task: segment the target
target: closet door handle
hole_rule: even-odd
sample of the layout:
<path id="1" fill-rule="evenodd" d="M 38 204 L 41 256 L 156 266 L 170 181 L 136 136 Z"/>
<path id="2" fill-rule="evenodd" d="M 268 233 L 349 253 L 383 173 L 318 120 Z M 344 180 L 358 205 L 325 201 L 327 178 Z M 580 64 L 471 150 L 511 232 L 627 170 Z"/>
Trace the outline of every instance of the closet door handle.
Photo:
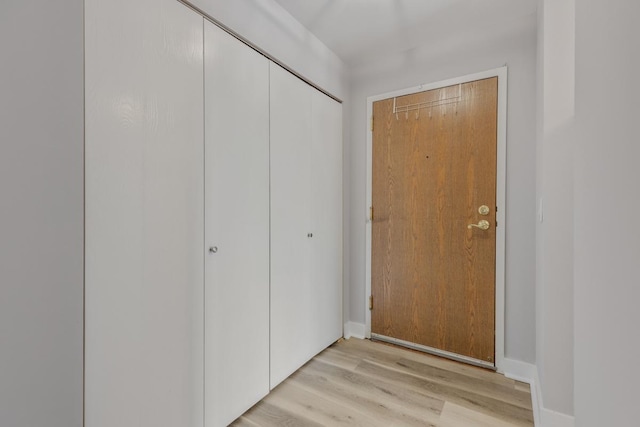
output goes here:
<path id="1" fill-rule="evenodd" d="M 213 246 L 209 248 L 209 252 L 212 253 L 216 253 L 218 252 L 218 248 L 217 246 Z"/>
<path id="2" fill-rule="evenodd" d="M 313 233 L 308 233 L 307 236 L 308 238 L 312 238 L 313 237 Z"/>

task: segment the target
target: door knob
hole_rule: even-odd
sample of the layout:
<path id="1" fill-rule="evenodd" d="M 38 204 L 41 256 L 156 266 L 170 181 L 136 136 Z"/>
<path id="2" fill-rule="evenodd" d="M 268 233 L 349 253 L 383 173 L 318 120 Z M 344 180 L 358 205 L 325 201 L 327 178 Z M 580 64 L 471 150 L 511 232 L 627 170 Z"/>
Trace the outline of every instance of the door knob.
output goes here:
<path id="1" fill-rule="evenodd" d="M 218 252 L 218 248 L 217 246 L 213 246 L 209 248 L 209 252 L 212 253 L 216 253 Z"/>
<path id="2" fill-rule="evenodd" d="M 482 220 L 477 223 L 479 224 L 470 224 L 466 227 L 469 229 L 476 228 L 478 228 L 482 230 L 488 230 L 490 226 L 490 223 L 486 220 Z"/>

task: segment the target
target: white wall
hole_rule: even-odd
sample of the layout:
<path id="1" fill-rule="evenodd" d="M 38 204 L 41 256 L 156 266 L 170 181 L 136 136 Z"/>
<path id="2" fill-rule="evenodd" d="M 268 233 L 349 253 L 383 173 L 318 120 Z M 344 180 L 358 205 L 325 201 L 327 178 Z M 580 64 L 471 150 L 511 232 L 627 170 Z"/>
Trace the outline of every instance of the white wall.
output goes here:
<path id="1" fill-rule="evenodd" d="M 536 14 L 527 14 L 519 19 L 503 22 L 499 25 L 483 23 L 463 31 L 456 27 L 450 34 L 443 33 L 436 42 L 427 40 L 421 48 L 355 66 L 351 78 L 351 118 L 350 127 L 350 144 L 347 156 L 349 179 L 349 233 L 350 293 L 350 321 L 365 323 L 365 227 L 368 210 L 365 199 L 366 185 L 366 98 L 369 96 L 500 67 L 507 63 L 509 67 L 507 173 L 506 336 L 506 356 L 526 362 L 535 362 L 534 276 L 535 272 L 535 183 L 536 45 Z"/>
<path id="2" fill-rule="evenodd" d="M 0 70 L 0 426 L 56 427 L 82 426 L 83 321 L 83 0 L 46 1 L 37 0 L 25 2 L 0 2 L 0 51 L 2 55 Z"/>
<path id="3" fill-rule="evenodd" d="M 640 228 L 638 224 L 640 214 L 640 151 L 638 124 L 640 113 L 640 58 L 638 54 L 640 3 L 632 0 L 583 0 L 576 3 L 576 122 L 574 207 L 575 233 L 574 237 L 575 401 L 576 425 L 582 427 L 638 425 L 638 395 L 640 348 L 640 312 L 638 305 L 640 298 Z"/>
<path id="4" fill-rule="evenodd" d="M 543 408 L 542 418 L 554 417 L 556 413 L 573 415 L 573 154 L 575 66 L 575 0 L 544 0 L 540 2 L 539 27 L 539 76 L 540 94 L 538 133 L 538 188 L 537 261 L 536 358 Z"/>

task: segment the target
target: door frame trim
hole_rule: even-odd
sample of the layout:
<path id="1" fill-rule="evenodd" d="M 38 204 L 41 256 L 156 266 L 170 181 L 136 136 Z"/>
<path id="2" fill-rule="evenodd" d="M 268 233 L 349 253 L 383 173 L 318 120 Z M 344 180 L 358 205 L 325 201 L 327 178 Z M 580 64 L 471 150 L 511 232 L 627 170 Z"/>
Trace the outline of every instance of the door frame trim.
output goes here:
<path id="1" fill-rule="evenodd" d="M 505 359 L 505 269 L 506 229 L 506 155 L 507 133 L 507 84 L 508 70 L 506 65 L 499 68 L 408 88 L 367 97 L 367 149 L 366 207 L 364 207 L 366 222 L 366 261 L 365 282 L 366 290 L 363 303 L 365 307 L 365 338 L 371 338 L 371 313 L 369 309 L 369 298 L 371 294 L 372 240 L 372 225 L 369 215 L 369 208 L 372 204 L 372 137 L 371 122 L 374 102 L 394 97 L 402 96 L 445 87 L 489 78 L 498 77 L 497 153 L 496 198 L 497 207 L 496 218 L 497 223 L 496 234 L 495 296 L 495 366 L 497 371 L 502 373 Z"/>

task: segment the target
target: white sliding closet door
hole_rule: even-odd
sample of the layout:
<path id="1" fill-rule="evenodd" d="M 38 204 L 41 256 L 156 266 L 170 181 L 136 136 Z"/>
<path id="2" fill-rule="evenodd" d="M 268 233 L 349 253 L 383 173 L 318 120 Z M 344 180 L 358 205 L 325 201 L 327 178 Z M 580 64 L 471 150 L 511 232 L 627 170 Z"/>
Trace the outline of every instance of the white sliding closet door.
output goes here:
<path id="1" fill-rule="evenodd" d="M 205 425 L 209 427 L 226 426 L 269 392 L 269 60 L 211 23 L 205 21 L 205 223 L 207 252 L 205 275 Z"/>
<path id="2" fill-rule="evenodd" d="M 313 301 L 311 334 L 312 352 L 315 355 L 343 336 L 342 303 L 342 276 L 343 272 L 342 259 L 342 214 L 342 105 L 315 89 L 312 96 L 311 174 L 312 212 L 313 225 L 311 287 Z"/>
<path id="3" fill-rule="evenodd" d="M 271 369 L 271 389 L 277 385 L 306 362 L 312 355 L 310 332 L 312 327 L 310 313 L 314 308 L 310 273 L 312 229 L 311 214 L 310 167 L 311 106 L 312 88 L 277 65 L 270 63 L 271 163 Z"/>
<path id="4" fill-rule="evenodd" d="M 203 235 L 203 44 L 203 19 L 175 0 L 85 0 L 86 119 L 85 374 L 85 427 L 194 427 L 203 425 Z"/>

